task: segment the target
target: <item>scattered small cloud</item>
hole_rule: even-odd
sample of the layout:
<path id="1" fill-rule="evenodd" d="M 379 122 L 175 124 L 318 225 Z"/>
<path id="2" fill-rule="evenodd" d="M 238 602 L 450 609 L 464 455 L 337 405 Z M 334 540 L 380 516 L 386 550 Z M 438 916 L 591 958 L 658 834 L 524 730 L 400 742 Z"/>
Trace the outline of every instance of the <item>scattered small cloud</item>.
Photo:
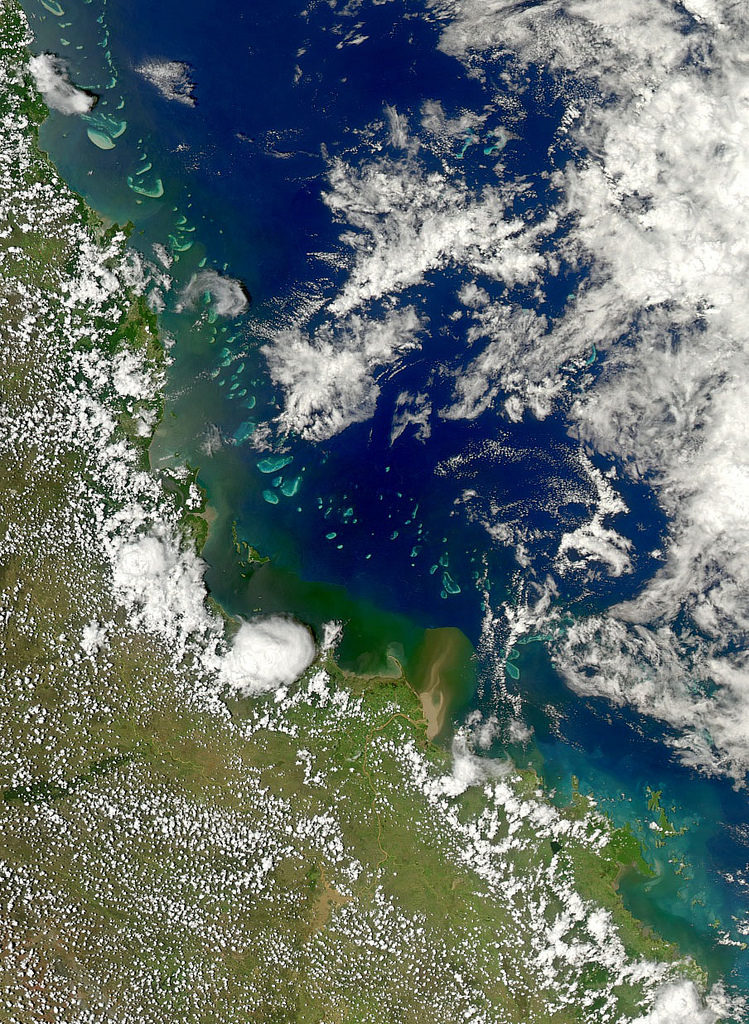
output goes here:
<path id="1" fill-rule="evenodd" d="M 185 62 L 174 60 L 148 60 L 136 66 L 135 70 L 161 93 L 166 100 L 180 103 L 192 107 L 196 106 L 196 100 L 194 96 L 195 83 L 191 79 L 191 66 Z"/>

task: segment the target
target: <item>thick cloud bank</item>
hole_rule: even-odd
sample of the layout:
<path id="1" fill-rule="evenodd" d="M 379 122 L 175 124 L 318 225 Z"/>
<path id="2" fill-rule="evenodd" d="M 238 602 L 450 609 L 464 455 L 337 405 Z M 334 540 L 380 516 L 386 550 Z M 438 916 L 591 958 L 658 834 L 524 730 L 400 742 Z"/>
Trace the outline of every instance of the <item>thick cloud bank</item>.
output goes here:
<path id="1" fill-rule="evenodd" d="M 556 537 L 552 567 L 536 568 L 521 530 L 503 521 L 504 508 L 487 527 L 498 543 L 515 546 L 525 607 L 504 610 L 532 632 L 553 633 L 561 576 L 598 581 L 627 577 L 647 554 L 662 567 L 635 598 L 562 629 L 551 654 L 568 684 L 580 693 L 602 695 L 664 721 L 680 757 L 693 765 L 743 778 L 749 766 L 749 296 L 745 287 L 749 272 L 749 9 L 726 0 L 578 0 L 572 5 L 553 0 L 431 0 L 442 48 L 479 78 L 487 66 L 502 74 L 482 78 L 499 110 L 522 110 L 532 67 L 544 71 L 544 86 L 561 99 L 560 125 L 536 177 L 513 177 L 499 156 L 496 177 L 476 186 L 455 156 L 455 143 L 488 122 L 487 110 L 446 114 L 436 99 L 416 111 L 385 110 L 380 142 L 369 151 L 330 161 L 323 199 L 342 232 L 333 265 L 345 269 L 331 295 L 314 297 L 292 326 L 263 348 L 283 404 L 276 426 L 318 442 L 374 415 L 383 379 L 436 334 L 454 329 L 470 360 L 438 367 L 447 400 L 427 402 L 428 383 L 398 396 L 391 429 L 394 440 L 411 423 L 428 438 L 433 420 L 564 416 L 597 497 L 587 523 Z M 616 531 L 616 517 L 628 510 L 617 489 L 625 477 L 653 491 L 670 527 L 664 551 L 645 552 Z M 425 295 L 432 281 L 455 277 L 457 306 L 449 322 L 429 322 Z M 495 128 L 493 152 L 512 145 L 524 130 L 520 117 L 517 132 Z M 499 615 L 487 618 L 487 642 L 506 647 Z M 555 303 L 545 301 L 567 273 L 575 291 Z"/>
<path id="2" fill-rule="evenodd" d="M 290 618 L 275 616 L 266 618 L 243 622 L 235 637 L 231 648 L 224 658 L 221 670 L 221 681 L 235 693 L 242 696 L 251 696 L 271 692 L 296 680 L 309 666 L 315 658 L 316 650 L 312 636 L 307 628 Z"/>
<path id="3" fill-rule="evenodd" d="M 186 308 L 195 309 L 204 301 L 216 315 L 226 317 L 237 317 L 249 307 L 250 297 L 241 282 L 212 270 L 203 270 L 193 276 L 182 291 L 180 309 Z"/>
<path id="4" fill-rule="evenodd" d="M 536 251 L 536 240 L 556 226 L 555 215 L 531 227 L 512 213 L 511 202 L 516 189 L 496 187 L 476 195 L 453 178 L 437 172 L 429 173 L 414 160 L 378 159 L 357 170 L 336 159 L 329 173 L 329 189 L 323 198 L 335 216 L 357 230 L 345 233 L 342 240 L 354 249 L 354 264 L 348 280 L 329 308 L 339 316 L 383 295 L 396 294 L 422 281 L 427 273 L 455 264 L 509 285 L 532 282 L 547 263 L 547 257 Z"/>
<path id="5" fill-rule="evenodd" d="M 48 107 L 66 115 L 84 114 L 90 111 L 97 102 L 97 97 L 74 86 L 70 80 L 68 66 L 64 59 L 50 53 L 44 53 L 30 58 L 29 68 L 39 91 Z"/>
<path id="6" fill-rule="evenodd" d="M 171 60 L 148 60 L 138 66 L 134 69 L 157 89 L 165 99 L 194 107 L 197 103 L 193 94 L 195 85 L 190 76 L 191 69 L 188 63 Z"/>
<path id="7" fill-rule="evenodd" d="M 749 34 L 749 11 L 743 6 L 717 0 L 673 2 L 583 0 L 569 8 L 552 1 L 522 6 L 508 0 L 435 0 L 433 6 L 445 23 L 440 44 L 444 51 L 470 64 L 473 55 L 511 54 L 519 67 L 538 65 L 557 78 L 568 103 L 562 129 L 575 155 L 552 173 L 563 232 L 554 249 L 566 263 L 590 267 L 589 276 L 556 321 L 540 325 L 525 311 L 472 295 L 465 298 L 476 332 L 490 342 L 457 388 L 451 416 L 476 414 L 497 394 L 515 394 L 505 411 L 513 419 L 525 408 L 545 416 L 567 387 L 563 367 L 598 350 L 601 370 L 580 392 L 568 412 L 571 431 L 588 447 L 610 458 L 631 478 L 653 485 L 671 526 L 663 567 L 637 598 L 575 625 L 556 649 L 556 663 L 571 686 L 582 693 L 603 695 L 660 718 L 678 730 L 674 743 L 685 761 L 742 778 L 749 767 L 749 463 L 749 300 L 743 284 L 749 272 L 749 78 L 745 57 Z M 627 571 L 629 552 L 599 520 L 585 534 L 563 539 L 559 562 L 571 548 L 609 561 L 613 575 Z"/>
<path id="8" fill-rule="evenodd" d="M 646 1014 L 635 1019 L 631 1024 L 715 1024 L 728 1008 L 718 987 L 711 992 L 706 1005 L 700 996 L 694 984 L 688 981 L 677 981 L 663 986 L 657 993 L 650 1011 Z"/>
<path id="9" fill-rule="evenodd" d="M 191 634 L 209 634 L 213 627 L 213 621 L 204 604 L 205 590 L 203 579 L 205 565 L 191 549 L 183 550 L 172 533 L 165 528 L 150 533 L 131 536 L 116 536 L 111 543 L 114 594 L 131 612 L 131 621 L 162 637 L 177 647 L 184 649 L 185 638 Z"/>

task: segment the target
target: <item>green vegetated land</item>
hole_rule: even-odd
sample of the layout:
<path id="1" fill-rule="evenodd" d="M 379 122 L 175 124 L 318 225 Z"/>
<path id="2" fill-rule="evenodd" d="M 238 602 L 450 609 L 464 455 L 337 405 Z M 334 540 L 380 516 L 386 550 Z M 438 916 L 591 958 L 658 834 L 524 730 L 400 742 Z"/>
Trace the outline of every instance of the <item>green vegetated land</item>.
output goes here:
<path id="1" fill-rule="evenodd" d="M 185 642 L 191 619 L 174 594 L 191 585 L 177 560 L 146 580 L 175 622 L 149 617 L 148 596 L 126 600 L 112 583 L 112 560 L 125 530 L 178 537 L 188 511 L 186 485 L 154 476 L 144 461 L 144 434 L 137 426 L 142 404 L 113 385 L 112 365 L 126 352 L 157 382 L 147 408 L 161 411 L 158 381 L 163 361 L 154 317 L 127 288 L 123 234 L 104 230 L 36 147 L 35 127 L 46 114 L 24 72 L 27 32 L 14 0 L 0 0 L 0 113 L 5 128 L 0 153 L 0 423 L 0 627 L 4 655 L 0 675 L 0 938 L 0 1020 L 25 1022 L 346 1022 L 614 1022 L 637 1017 L 655 988 L 670 976 L 702 980 L 699 969 L 634 921 L 615 893 L 621 866 L 644 863 L 629 833 L 615 830 L 580 796 L 562 813 L 549 807 L 535 775 L 478 758 L 467 735 L 451 752 L 429 741 L 421 703 L 405 680 L 344 676 L 327 653 L 294 688 L 266 698 L 221 700 L 214 679 L 223 641 L 218 618 Z"/>

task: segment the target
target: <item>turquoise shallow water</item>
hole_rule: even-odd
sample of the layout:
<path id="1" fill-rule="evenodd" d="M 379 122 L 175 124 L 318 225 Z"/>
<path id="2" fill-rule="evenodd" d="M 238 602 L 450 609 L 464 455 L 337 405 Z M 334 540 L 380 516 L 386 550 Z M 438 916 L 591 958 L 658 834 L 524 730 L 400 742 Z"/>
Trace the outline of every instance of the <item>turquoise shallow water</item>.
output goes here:
<path id="1" fill-rule="evenodd" d="M 393 655 L 418 673 L 427 629 L 457 627 L 472 645 L 480 639 L 486 578 L 495 603 L 511 592 L 516 565 L 490 544 L 484 530 L 456 512 L 456 499 L 467 486 L 483 490 L 500 509 L 521 506 L 532 527 L 553 532 L 574 527 L 585 507 L 555 508 L 554 493 L 574 472 L 563 422 L 506 429 L 490 455 L 476 456 L 461 479 L 435 474 L 436 467 L 498 439 L 497 423 L 445 424 L 424 445 L 389 442 L 390 409 L 400 387 L 418 388 L 431 367 L 452 358 L 455 337 L 435 333 L 426 357 L 382 385 L 381 411 L 328 444 L 299 443 L 255 451 L 251 439 L 278 407 L 259 346 L 309 293 L 310 280 L 322 295 L 343 269 L 314 261 L 313 253 L 335 247 L 338 229 L 319 199 L 328 153 L 354 155 L 385 102 L 414 110 L 425 96 L 475 110 L 483 101 L 482 87 L 435 50 L 435 28 L 415 20 L 393 23 L 393 13 L 374 7 L 367 16 L 372 48 L 338 48 L 335 36 L 318 31 L 288 3 L 259 19 L 240 5 L 220 18 L 197 2 L 149 6 L 139 0 L 65 3 L 59 16 L 35 0 L 25 0 L 39 48 L 61 53 L 69 60 L 74 80 L 102 96 L 89 121 L 52 114 L 40 138 L 68 182 L 106 217 L 133 224 L 132 244 L 153 259 L 153 243 L 167 247 L 175 258 L 162 326 L 174 339 L 165 417 L 151 450 L 154 467 L 185 461 L 197 466 L 217 516 L 205 552 L 208 586 L 230 613 L 289 611 L 318 629 L 332 617 L 346 623 L 340 654 L 343 665 L 362 671 L 382 670 Z M 749 962 L 743 949 L 717 940 L 742 941 L 735 924 L 746 914 L 741 877 L 747 861 L 746 799 L 723 781 L 704 778 L 673 762 L 661 727 L 598 701 L 586 702 L 565 691 L 539 642 L 523 647 L 509 683 L 523 696 L 534 744 L 511 752 L 537 765 L 560 800 L 567 799 L 574 775 L 618 824 L 632 824 L 656 873 L 654 879 L 623 878 L 621 891 L 635 912 L 708 965 L 713 977 L 727 976 L 749 991 Z M 176 312 L 174 297 L 202 265 L 240 277 L 254 298 L 250 312 L 237 318 L 198 319 L 196 312 Z M 143 60 L 162 57 L 189 61 L 196 84 L 197 106 L 168 102 L 134 70 Z M 453 675 L 456 714 L 472 705 L 506 714 L 491 666 L 480 661 Z M 528 113 L 528 137 L 513 158 L 531 174 L 544 170 L 549 136 L 559 116 L 551 101 Z M 653 548 L 665 528 L 651 495 L 634 490 L 626 498 L 634 510 L 641 550 Z M 467 183 L 480 189 L 490 153 L 466 139 L 460 148 Z M 447 316 L 456 282 L 448 268 L 429 285 L 434 320 Z M 240 572 L 232 543 L 233 524 L 239 537 L 272 559 L 248 575 Z M 593 600 L 606 606 L 653 569 L 644 554 L 633 581 L 607 582 Z M 648 808 L 648 789 L 656 792 L 678 834 L 662 838 L 649 825 L 658 815 Z M 305 47 L 315 71 L 304 94 L 292 90 L 293 69 Z"/>

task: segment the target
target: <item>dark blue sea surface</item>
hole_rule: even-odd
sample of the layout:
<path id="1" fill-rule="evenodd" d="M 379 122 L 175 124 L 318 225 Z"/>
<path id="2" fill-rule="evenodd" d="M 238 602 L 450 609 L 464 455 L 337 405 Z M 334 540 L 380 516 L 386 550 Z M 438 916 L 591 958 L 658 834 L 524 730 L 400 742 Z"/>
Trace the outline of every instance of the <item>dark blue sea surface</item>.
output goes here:
<path id="1" fill-rule="evenodd" d="M 210 4 L 195 1 L 63 0 L 64 16 L 56 17 L 37 0 L 24 0 L 39 49 L 65 55 L 75 82 L 102 95 L 90 122 L 52 113 L 40 137 L 68 182 L 107 218 L 134 224 L 132 243 L 152 259 L 154 242 L 170 247 L 178 258 L 170 270 L 175 282 L 162 321 L 174 338 L 165 420 L 152 448 L 155 467 L 185 460 L 198 467 L 217 517 L 205 554 L 211 591 L 232 613 L 291 611 L 318 628 L 332 616 L 346 624 L 340 658 L 351 667 L 373 668 L 394 652 L 409 662 L 429 628 L 458 627 L 474 646 L 481 640 L 487 599 L 494 608 L 515 593 L 519 568 L 508 549 L 493 542 L 487 528 L 501 512 L 526 530 L 537 576 L 551 568 L 560 535 L 588 521 L 595 492 L 561 412 L 545 420 L 501 421 L 490 411 L 473 420 L 435 419 L 427 442 L 408 429 L 391 444 L 391 424 L 399 393 L 428 391 L 436 409 L 448 402 L 451 372 L 469 361 L 464 337 L 451 318 L 466 273 L 440 268 L 418 286 L 420 307 L 430 323 L 421 349 L 382 377 L 375 415 L 322 443 L 271 436 L 271 451 L 253 447 L 253 432 L 281 408 L 260 347 L 308 301 L 332 299 L 348 273 L 338 225 L 322 198 L 332 157 L 356 166 L 389 147 L 385 107 L 394 107 L 416 126 L 425 100 L 439 100 L 449 117 L 468 111 L 487 114 L 484 135 L 515 117 L 516 135 L 502 151 L 507 176 L 525 175 L 532 187 L 515 211 L 521 215 L 552 200 L 548 173 L 564 155 L 562 144 L 548 154 L 563 111 L 552 87 L 540 73 L 529 81 L 514 115 L 494 102 L 504 67 L 499 59 L 475 77 L 436 47 L 440 29 L 417 3 L 362 4 L 353 18 L 326 4 Z M 674 760 L 661 725 L 570 693 L 555 673 L 541 642 L 522 647 L 519 680 L 497 680 L 495 662 L 478 660 L 455 704 L 502 712 L 501 688 L 522 695 L 535 744 L 512 753 L 536 763 L 561 800 L 568 798 L 573 775 L 617 823 L 633 825 L 657 874 L 651 881 L 623 879 L 622 892 L 636 912 L 709 965 L 712 976 L 727 975 L 749 989 L 749 959 L 740 948 L 717 943 L 723 931 L 734 937 L 743 894 L 735 880 L 747 866 L 747 799 L 726 782 L 698 774 Z M 582 583 L 574 577 L 560 579 L 559 604 L 576 612 L 603 608 L 633 595 L 653 573 L 667 526 L 648 487 L 621 484 L 630 511 L 616 523 L 635 549 L 633 574 Z M 196 323 L 195 314 L 176 311 L 174 295 L 203 264 L 241 279 L 253 297 L 249 312 L 235 320 Z M 424 148 L 419 156 L 427 170 L 447 167 L 475 194 L 496 180 L 494 155 L 465 140 L 447 159 Z M 167 100 L 135 68 L 153 59 L 186 61 L 195 86 L 196 106 Z M 564 267 L 546 290 L 540 313 L 558 314 L 584 269 Z M 231 527 L 272 561 L 246 579 L 237 571 Z M 648 787 L 655 792 L 678 832 L 659 847 L 648 807 Z M 86 132 L 126 122 L 112 149 L 100 149 Z M 281 455 L 293 460 L 273 471 L 269 458 Z"/>

